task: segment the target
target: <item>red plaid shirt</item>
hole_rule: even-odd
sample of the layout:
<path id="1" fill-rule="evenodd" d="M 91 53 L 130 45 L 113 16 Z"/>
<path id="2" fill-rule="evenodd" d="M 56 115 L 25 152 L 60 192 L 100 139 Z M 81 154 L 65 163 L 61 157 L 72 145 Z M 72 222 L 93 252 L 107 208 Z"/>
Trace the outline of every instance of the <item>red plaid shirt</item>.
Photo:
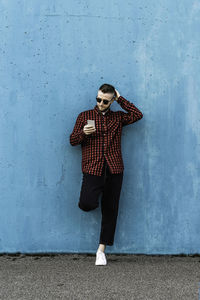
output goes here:
<path id="1" fill-rule="evenodd" d="M 113 111 L 109 108 L 107 112 L 104 114 L 99 110 L 97 105 L 95 105 L 94 109 L 84 111 L 79 114 L 76 121 L 73 131 L 70 135 L 70 144 L 73 146 L 81 144 L 82 152 L 82 172 L 91 174 L 101 176 L 105 158 L 112 174 L 120 173 L 124 171 L 124 167 L 121 149 L 121 141 L 122 127 L 133 123 L 141 119 L 143 116 L 142 112 L 132 103 L 125 99 L 124 97 L 120 96 L 117 101 L 123 109 L 127 111 L 127 113 L 120 111 Z M 96 131 L 91 134 L 87 135 L 84 133 L 83 128 L 87 123 L 88 118 L 90 120 L 95 120 Z"/>

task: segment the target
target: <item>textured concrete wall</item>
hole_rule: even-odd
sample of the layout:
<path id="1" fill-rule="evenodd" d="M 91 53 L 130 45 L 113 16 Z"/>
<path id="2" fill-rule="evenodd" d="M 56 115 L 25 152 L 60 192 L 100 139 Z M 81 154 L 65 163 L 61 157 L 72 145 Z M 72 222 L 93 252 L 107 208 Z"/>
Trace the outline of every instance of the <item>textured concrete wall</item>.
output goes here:
<path id="1" fill-rule="evenodd" d="M 72 147 L 68 140 L 79 112 L 94 107 L 98 87 L 105 82 L 113 84 L 125 98 L 134 103 L 144 114 L 143 120 L 123 128 L 122 149 L 125 167 L 114 246 L 106 251 L 122 253 L 200 253 L 199 229 L 200 225 L 200 134 L 200 75 L 199 71 L 200 43 L 199 33 L 200 23 L 200 2 L 191 0 L 175 1 L 99 1 L 21 1 L 1 0 L 0 5 L 1 16 L 0 21 L 0 105 L 0 248 L 0 252 L 93 252 L 97 249 L 100 230 L 100 208 L 89 213 L 81 211 L 77 206 L 82 179 L 81 166 L 81 146 Z M 113 103 L 112 110 L 122 109 L 117 103 Z"/>

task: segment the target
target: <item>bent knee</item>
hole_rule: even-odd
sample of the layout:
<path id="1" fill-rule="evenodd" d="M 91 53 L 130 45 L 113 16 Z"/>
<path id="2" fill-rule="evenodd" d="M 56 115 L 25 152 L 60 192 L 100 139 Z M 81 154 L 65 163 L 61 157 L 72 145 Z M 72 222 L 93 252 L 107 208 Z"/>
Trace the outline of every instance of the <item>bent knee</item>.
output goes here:
<path id="1" fill-rule="evenodd" d="M 88 204 L 83 204 L 83 203 L 79 201 L 78 203 L 78 207 L 84 211 L 90 211 L 96 209 L 99 205 L 98 204 L 94 205 Z"/>

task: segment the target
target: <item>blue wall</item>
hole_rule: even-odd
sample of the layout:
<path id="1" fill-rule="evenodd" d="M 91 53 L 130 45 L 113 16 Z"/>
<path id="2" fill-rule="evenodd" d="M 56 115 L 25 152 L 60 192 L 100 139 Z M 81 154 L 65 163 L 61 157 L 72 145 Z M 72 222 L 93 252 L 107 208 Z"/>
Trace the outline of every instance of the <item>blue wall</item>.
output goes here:
<path id="1" fill-rule="evenodd" d="M 114 85 L 121 95 L 136 105 L 144 114 L 143 119 L 123 129 L 122 142 L 122 150 L 125 167 L 114 246 L 107 248 L 107 252 L 124 253 L 168 254 L 173 253 L 200 253 L 199 229 L 200 225 L 200 104 L 200 74 L 199 70 L 200 48 L 199 30 L 200 26 L 200 2 L 190 0 L 176 1 L 113 1 L 42 1 L 36 0 L 22 1 L 1 0 L 0 5 L 1 14 L 0 23 L 1 40 L 0 45 L 0 97 L 1 105 L 0 136 L 0 252 L 95 252 L 98 245 L 101 218 L 100 209 L 87 213 L 80 210 L 77 205 L 82 181 L 81 162 L 81 146 L 72 147 L 69 142 L 69 136 L 73 129 L 77 115 L 82 111 L 93 108 L 96 103 L 95 99 L 99 86 L 106 82 Z M 119 104 L 113 102 L 111 110 L 120 110 Z"/>

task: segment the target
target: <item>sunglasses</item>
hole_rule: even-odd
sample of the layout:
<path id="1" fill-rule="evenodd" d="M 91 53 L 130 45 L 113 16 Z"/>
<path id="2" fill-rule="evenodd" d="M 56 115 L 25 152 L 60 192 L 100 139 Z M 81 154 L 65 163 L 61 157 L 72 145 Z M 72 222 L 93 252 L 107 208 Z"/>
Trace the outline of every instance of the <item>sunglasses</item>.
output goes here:
<path id="1" fill-rule="evenodd" d="M 99 98 L 100 97 L 96 97 L 97 102 L 101 103 L 102 99 L 103 100 L 103 102 L 105 105 L 109 103 L 110 102 L 112 102 L 108 100 Z M 113 99 L 112 97 L 111 101 L 112 99 Z"/>

